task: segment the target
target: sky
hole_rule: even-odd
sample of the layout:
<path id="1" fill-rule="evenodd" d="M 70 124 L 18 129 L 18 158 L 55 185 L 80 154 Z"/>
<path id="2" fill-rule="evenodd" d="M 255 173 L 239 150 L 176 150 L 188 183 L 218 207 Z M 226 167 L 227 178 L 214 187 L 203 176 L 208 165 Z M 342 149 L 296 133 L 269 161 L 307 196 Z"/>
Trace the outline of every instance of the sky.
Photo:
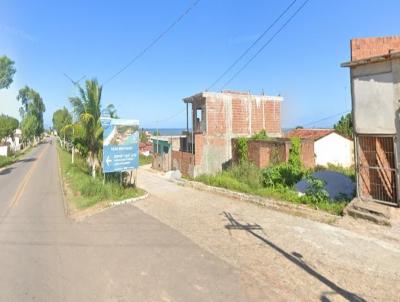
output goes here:
<path id="1" fill-rule="evenodd" d="M 6 55 L 16 62 L 17 73 L 10 88 L 0 90 L 0 112 L 17 117 L 19 105 L 16 98 L 19 89 L 27 85 L 39 92 L 46 105 L 45 124 L 50 127 L 53 112 L 64 106 L 70 109 L 68 98 L 76 94 L 76 89 L 63 73 L 76 80 L 84 76 L 88 79 L 97 78 L 100 83 L 104 82 L 129 62 L 186 10 L 195 1 L 191 0 L 106 1 L 96 0 L 80 1 L 34 1 L 0 0 L 0 55 Z M 334 1 L 310 0 L 300 12 L 250 64 L 228 85 L 225 89 L 249 91 L 254 94 L 281 95 L 284 99 L 282 106 L 282 127 L 287 128 L 302 125 L 312 127 L 330 127 L 339 118 L 341 113 L 351 109 L 349 71 L 339 65 L 350 59 L 350 39 L 358 37 L 383 36 L 400 34 L 399 20 L 400 0 L 338 0 Z M 185 128 L 186 120 L 182 98 L 204 91 L 254 41 L 293 0 L 272 1 L 260 0 L 201 0 L 198 4 L 170 31 L 138 60 L 118 76 L 103 86 L 102 105 L 114 104 L 120 117 L 138 119 L 142 127 Z M 257 45 L 246 58 L 250 57 L 272 36 L 305 0 L 298 0 L 289 12 Z M 214 91 L 220 91 L 224 83 L 245 63 L 245 59 L 215 87 Z"/>

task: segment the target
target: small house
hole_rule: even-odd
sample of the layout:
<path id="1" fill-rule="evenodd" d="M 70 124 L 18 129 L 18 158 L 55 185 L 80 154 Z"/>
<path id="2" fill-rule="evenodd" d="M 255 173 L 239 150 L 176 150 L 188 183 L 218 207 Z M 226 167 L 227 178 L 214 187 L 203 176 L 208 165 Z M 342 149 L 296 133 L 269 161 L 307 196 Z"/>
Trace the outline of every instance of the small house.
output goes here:
<path id="1" fill-rule="evenodd" d="M 287 133 L 286 136 L 290 138 L 293 137 L 298 137 L 302 139 L 309 139 L 314 141 L 314 147 L 315 165 L 320 166 L 327 166 L 330 164 L 338 165 L 344 167 L 350 167 L 354 165 L 354 145 L 353 140 L 340 134 L 333 129 L 295 129 Z"/>
<path id="2" fill-rule="evenodd" d="M 180 145 L 180 140 L 183 136 L 176 135 L 174 136 L 155 136 L 150 138 L 152 142 L 152 152 L 153 156 L 152 163 L 152 168 L 158 170 L 166 172 L 172 170 L 172 151 L 179 151 Z"/>

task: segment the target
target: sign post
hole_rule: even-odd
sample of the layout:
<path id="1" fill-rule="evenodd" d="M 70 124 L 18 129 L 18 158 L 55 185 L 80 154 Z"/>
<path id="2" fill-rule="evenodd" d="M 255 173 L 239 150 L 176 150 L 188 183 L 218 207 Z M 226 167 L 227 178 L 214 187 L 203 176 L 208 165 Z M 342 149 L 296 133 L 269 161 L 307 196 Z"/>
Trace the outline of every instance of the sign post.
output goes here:
<path id="1" fill-rule="evenodd" d="M 101 123 L 104 130 L 103 133 L 103 159 L 102 164 L 104 173 L 121 172 L 137 169 L 139 164 L 139 124 L 138 120 L 114 119 L 104 115 L 101 118 Z"/>

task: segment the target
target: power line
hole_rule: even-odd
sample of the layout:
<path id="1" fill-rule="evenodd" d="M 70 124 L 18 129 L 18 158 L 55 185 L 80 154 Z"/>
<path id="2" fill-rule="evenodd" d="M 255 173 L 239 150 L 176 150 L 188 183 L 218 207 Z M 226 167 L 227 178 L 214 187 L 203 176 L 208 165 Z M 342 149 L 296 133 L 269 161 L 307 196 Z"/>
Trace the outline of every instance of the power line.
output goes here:
<path id="1" fill-rule="evenodd" d="M 293 19 L 304 7 L 309 1 L 310 0 L 305 0 L 303 3 L 289 18 L 269 40 L 251 57 L 229 80 L 222 86 L 221 90 L 222 90 L 234 80 L 251 62 L 267 47 L 282 30 L 290 23 Z"/>
<path id="2" fill-rule="evenodd" d="M 69 76 L 65 73 L 63 73 L 64 76 L 71 81 L 74 86 L 78 86 L 80 81 L 84 79 L 87 76 L 85 75 L 84 75 L 79 79 L 75 81 Z"/>
<path id="3" fill-rule="evenodd" d="M 181 111 L 177 112 L 170 116 L 163 119 L 156 120 L 155 122 L 159 123 L 160 122 L 164 122 L 172 119 L 178 116 L 187 110 L 185 109 L 183 110 L 179 110 Z"/>
<path id="4" fill-rule="evenodd" d="M 307 126 L 316 124 L 321 122 L 324 121 L 331 119 L 340 115 L 342 115 L 350 112 L 350 110 L 345 110 L 347 111 L 340 112 L 323 118 L 315 121 L 304 124 L 301 126 Z"/>
<path id="5" fill-rule="evenodd" d="M 231 71 L 234 66 L 246 55 L 247 55 L 250 50 L 265 36 L 280 19 L 285 15 L 296 2 L 298 0 L 293 0 L 279 16 L 270 24 L 268 28 L 264 30 L 264 32 L 260 35 L 258 37 L 238 58 L 214 81 L 206 90 L 208 91 L 212 89 L 227 73 Z"/>
<path id="6" fill-rule="evenodd" d="M 144 48 L 131 60 L 117 72 L 109 78 L 103 83 L 103 87 L 119 75 L 139 59 L 151 48 L 158 42 L 169 32 L 187 15 L 188 15 L 191 10 L 197 6 L 200 1 L 201 0 L 196 0 L 172 23 L 153 40 Z"/>

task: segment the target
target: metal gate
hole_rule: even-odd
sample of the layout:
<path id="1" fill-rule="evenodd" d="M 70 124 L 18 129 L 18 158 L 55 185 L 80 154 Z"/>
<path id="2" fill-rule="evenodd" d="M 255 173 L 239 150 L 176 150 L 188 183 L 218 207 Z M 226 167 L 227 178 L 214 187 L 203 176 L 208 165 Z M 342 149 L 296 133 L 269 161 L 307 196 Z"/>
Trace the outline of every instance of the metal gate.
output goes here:
<path id="1" fill-rule="evenodd" d="M 358 189 L 359 196 L 363 199 L 371 199 L 390 203 L 397 204 L 397 195 L 396 174 L 394 136 L 371 136 L 363 135 L 357 137 L 358 145 L 357 155 L 358 171 Z"/>

